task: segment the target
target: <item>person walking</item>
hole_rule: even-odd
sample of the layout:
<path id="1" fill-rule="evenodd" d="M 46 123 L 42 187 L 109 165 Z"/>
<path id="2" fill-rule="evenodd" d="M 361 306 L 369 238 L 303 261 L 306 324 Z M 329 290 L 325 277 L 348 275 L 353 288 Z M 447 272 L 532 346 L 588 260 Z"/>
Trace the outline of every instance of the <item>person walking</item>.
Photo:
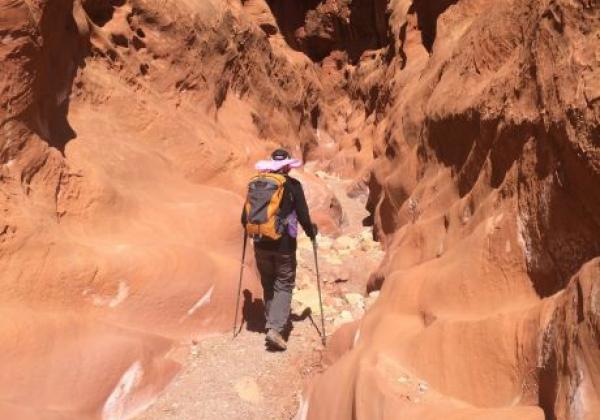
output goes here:
<path id="1" fill-rule="evenodd" d="M 267 333 L 266 342 L 269 347 L 286 351 L 287 344 L 282 334 L 288 321 L 296 274 L 296 258 L 298 221 L 309 238 L 313 241 L 317 234 L 317 226 L 312 223 L 302 184 L 296 179 L 289 175 L 290 170 L 301 166 L 301 161 L 292 158 L 285 149 L 277 149 L 272 154 L 270 160 L 259 161 L 255 167 L 261 172 L 249 182 L 248 195 L 242 213 L 241 220 L 247 235 L 253 239 L 256 264 L 260 275 L 263 289 Z"/>

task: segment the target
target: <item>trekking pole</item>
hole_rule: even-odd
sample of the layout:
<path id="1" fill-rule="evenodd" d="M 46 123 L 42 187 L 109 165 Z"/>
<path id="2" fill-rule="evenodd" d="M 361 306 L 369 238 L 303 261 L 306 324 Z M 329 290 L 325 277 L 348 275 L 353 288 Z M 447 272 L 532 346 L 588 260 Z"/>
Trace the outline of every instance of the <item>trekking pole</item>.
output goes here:
<path id="1" fill-rule="evenodd" d="M 312 239 L 314 255 L 315 264 L 317 279 L 318 293 L 320 308 L 321 315 L 322 333 L 322 342 L 325 347 L 326 345 L 326 333 L 325 329 L 324 316 L 322 298 L 321 292 L 320 277 L 318 263 L 317 250 L 317 246 L 316 237 Z"/>
<path id="2" fill-rule="evenodd" d="M 243 274 L 245 262 L 245 257 L 247 245 L 247 238 L 248 236 L 246 231 L 244 229 L 244 234 L 243 247 L 241 263 L 239 283 L 238 288 L 235 315 L 233 326 L 233 339 L 236 335 L 236 330 L 238 314 L 239 309 L 240 299 L 242 284 Z"/>

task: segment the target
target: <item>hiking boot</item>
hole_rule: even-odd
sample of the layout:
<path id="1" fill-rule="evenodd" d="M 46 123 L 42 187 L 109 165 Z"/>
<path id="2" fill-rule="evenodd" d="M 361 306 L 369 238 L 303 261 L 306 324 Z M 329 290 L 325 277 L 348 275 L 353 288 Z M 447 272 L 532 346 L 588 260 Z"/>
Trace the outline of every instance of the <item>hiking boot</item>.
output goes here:
<path id="1" fill-rule="evenodd" d="M 269 329 L 269 330 L 266 336 L 266 341 L 268 344 L 276 349 L 281 350 L 286 350 L 287 348 L 287 344 L 283 338 L 277 331 L 273 329 Z"/>

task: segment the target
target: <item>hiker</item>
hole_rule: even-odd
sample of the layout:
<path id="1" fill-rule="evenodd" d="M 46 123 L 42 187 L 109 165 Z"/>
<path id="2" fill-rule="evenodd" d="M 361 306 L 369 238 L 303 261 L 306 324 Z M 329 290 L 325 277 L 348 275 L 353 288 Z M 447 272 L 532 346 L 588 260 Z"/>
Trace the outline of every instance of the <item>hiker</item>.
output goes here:
<path id="1" fill-rule="evenodd" d="M 253 178 L 249 183 L 247 200 L 242 211 L 242 223 L 247 233 L 253 240 L 257 267 L 260 274 L 264 297 L 267 335 L 266 342 L 270 347 L 284 351 L 288 346 L 282 334 L 288 321 L 296 273 L 296 257 L 298 221 L 307 235 L 313 241 L 317 234 L 317 227 L 311 221 L 302 185 L 299 181 L 289 175 L 290 170 L 301 166 L 301 161 L 292 158 L 286 150 L 278 149 L 272 153 L 270 160 L 259 161 L 255 166 L 261 173 Z"/>

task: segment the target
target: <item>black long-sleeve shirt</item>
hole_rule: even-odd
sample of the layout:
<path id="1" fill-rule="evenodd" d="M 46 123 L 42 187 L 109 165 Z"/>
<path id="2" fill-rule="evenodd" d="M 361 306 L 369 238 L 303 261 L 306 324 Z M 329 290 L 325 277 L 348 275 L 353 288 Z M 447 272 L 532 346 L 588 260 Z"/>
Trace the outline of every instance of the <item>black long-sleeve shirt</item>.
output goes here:
<path id="1" fill-rule="evenodd" d="M 286 175 L 286 181 L 284 185 L 284 189 L 282 201 L 280 207 L 280 217 L 285 218 L 294 210 L 297 216 L 298 221 L 308 236 L 312 238 L 315 236 L 302 184 L 295 178 Z M 255 248 L 284 253 L 292 253 L 296 251 L 297 245 L 297 240 L 289 235 L 286 230 L 280 239 L 276 240 L 265 238 L 254 241 Z M 242 225 L 245 227 L 247 220 L 245 208 L 243 206 L 241 218 Z"/>

